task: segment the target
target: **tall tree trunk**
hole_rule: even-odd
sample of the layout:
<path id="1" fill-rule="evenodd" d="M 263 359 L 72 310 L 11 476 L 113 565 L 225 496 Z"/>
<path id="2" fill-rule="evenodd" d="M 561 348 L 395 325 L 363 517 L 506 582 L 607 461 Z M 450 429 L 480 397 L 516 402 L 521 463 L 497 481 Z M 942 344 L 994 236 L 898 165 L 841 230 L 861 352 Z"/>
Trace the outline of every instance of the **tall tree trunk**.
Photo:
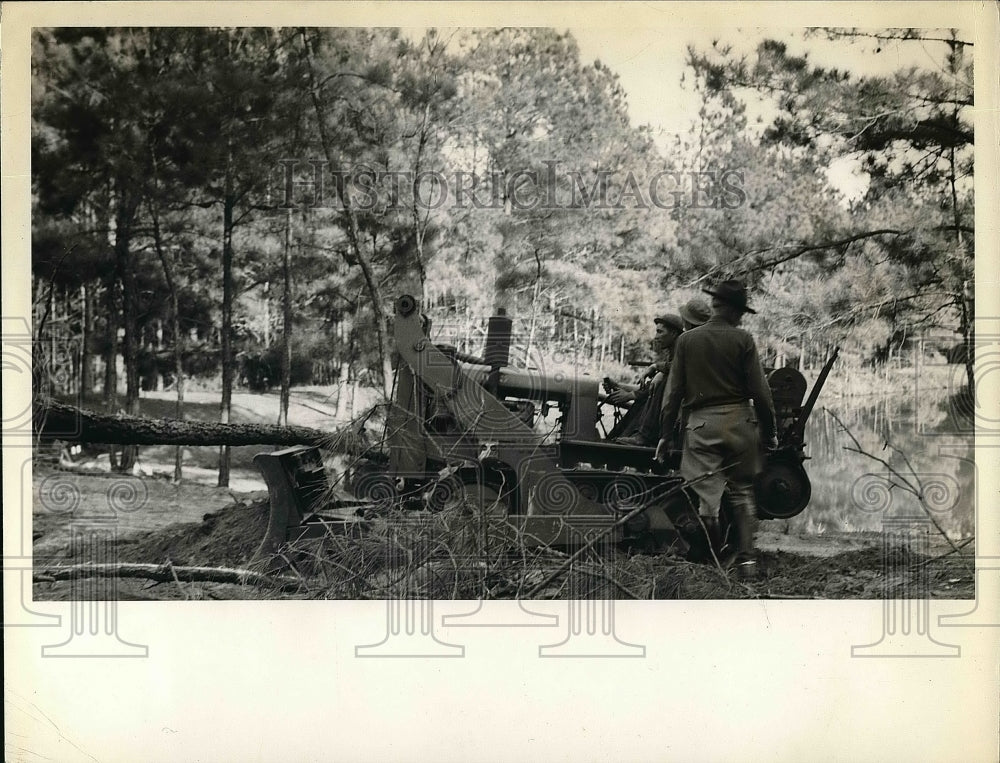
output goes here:
<path id="1" fill-rule="evenodd" d="M 126 390 L 125 409 L 127 414 L 135 416 L 139 414 L 138 329 L 138 299 L 134 257 L 131 251 L 131 234 L 135 208 L 131 200 L 123 196 L 119 200 L 115 223 L 115 253 L 122 280 L 122 295 L 124 338 L 124 363 L 126 379 Z M 138 453 L 135 444 L 123 448 L 119 471 L 129 472 L 136 463 Z"/>
<path id="2" fill-rule="evenodd" d="M 80 399 L 85 400 L 93 392 L 93 372 L 90 351 L 92 328 L 91 292 L 87 288 L 86 284 L 81 284 L 80 290 L 81 306 L 82 313 L 81 318 L 80 363 Z"/>
<path id="3" fill-rule="evenodd" d="M 386 334 L 386 319 L 381 292 L 367 253 L 362 245 L 359 226 L 352 198 L 345 182 L 335 184 L 346 222 L 346 229 L 353 256 L 360 267 L 373 310 L 378 354 L 383 378 L 383 391 L 387 399 L 392 397 L 392 378 L 391 363 Z M 321 98 L 315 76 L 312 45 L 305 31 L 300 34 L 307 60 L 307 72 L 311 99 L 316 117 L 320 139 L 328 167 L 343 178 L 343 166 L 333 149 L 333 142 L 326 127 Z"/>
<path id="4" fill-rule="evenodd" d="M 171 301 L 171 329 L 173 336 L 176 396 L 175 419 L 184 420 L 184 406 L 185 376 L 183 366 L 184 336 L 181 330 L 177 288 L 171 263 L 163 245 L 159 223 L 154 203 L 150 201 L 150 210 L 153 223 L 154 243 L 163 270 Z M 183 447 L 179 444 L 175 449 L 173 482 L 179 483 L 183 475 Z"/>
<path id="5" fill-rule="evenodd" d="M 428 136 L 427 131 L 430 113 L 430 102 L 424 105 L 413 174 L 411 208 L 414 236 L 415 256 L 419 280 L 420 294 L 415 295 L 422 305 L 425 291 L 426 273 L 423 244 L 427 226 L 427 220 L 428 212 L 423 222 L 421 222 L 418 205 L 419 181 L 421 174 L 423 156 Z"/>
<path id="6" fill-rule="evenodd" d="M 348 392 L 350 381 L 350 354 L 349 350 L 351 326 L 346 316 L 338 323 L 337 329 L 338 345 L 348 350 L 342 352 L 340 359 L 338 381 L 338 392 L 335 417 L 339 421 L 346 420 L 348 413 Z"/>
<path id="7" fill-rule="evenodd" d="M 530 310 L 528 334 L 525 350 L 525 356 L 524 361 L 526 365 L 530 365 L 533 350 L 536 330 L 537 316 L 537 294 L 538 286 L 536 282 L 534 289 L 534 296 Z"/>
<path id="8" fill-rule="evenodd" d="M 963 356 L 970 399 L 975 400 L 975 381 L 974 374 L 975 352 L 975 334 L 974 313 L 968 293 L 970 285 L 966 281 L 962 286 L 961 291 L 955 296 L 960 308 L 960 331 L 963 339 L 964 351 Z"/>
<path id="9" fill-rule="evenodd" d="M 115 292 L 119 289 L 113 274 L 104 285 L 104 342 L 105 346 L 104 371 L 104 409 L 113 414 L 118 407 L 118 302 L 115 298 Z"/>
<path id="10" fill-rule="evenodd" d="M 264 282 L 263 286 L 264 300 L 264 348 L 270 348 L 271 344 L 271 308 L 270 285 L 270 280 Z"/>
<path id="11" fill-rule="evenodd" d="M 231 181 L 227 172 L 223 214 L 223 249 L 222 253 L 223 281 L 222 325 L 221 336 L 222 364 L 222 386 L 220 410 L 220 422 L 224 424 L 230 423 L 233 379 L 234 378 L 232 336 L 233 276 L 232 270 L 233 258 L 232 236 L 233 232 L 233 214 L 235 202 L 230 186 Z M 220 447 L 218 482 L 218 487 L 228 487 L 230 474 L 230 453 L 228 444 Z"/>
<path id="12" fill-rule="evenodd" d="M 105 410 L 113 414 L 117 412 L 117 382 L 118 335 L 119 313 L 117 294 L 118 289 L 117 272 L 110 274 L 105 286 L 105 305 L 106 355 L 105 360 L 103 397 Z M 112 470 L 118 470 L 118 454 L 116 449 L 112 448 L 109 452 L 109 463 Z"/>
<path id="13" fill-rule="evenodd" d="M 283 258 L 283 295 L 282 299 L 283 317 L 281 384 L 278 424 L 283 426 L 288 424 L 288 411 L 290 399 L 291 365 L 292 302 L 291 289 L 291 237 L 292 211 L 289 207 L 286 216 L 286 225 Z"/>
<path id="14" fill-rule="evenodd" d="M 590 311 L 590 322 L 588 330 L 588 360 L 592 362 L 594 360 L 595 350 L 595 333 L 597 329 L 597 324 L 596 311 L 592 308 Z"/>
<path id="15" fill-rule="evenodd" d="M 177 291 L 172 289 L 171 307 L 172 321 L 172 329 L 174 336 L 174 350 L 175 372 L 176 398 L 175 417 L 179 420 L 183 420 L 185 414 L 184 403 L 186 379 L 183 364 L 184 339 L 180 324 Z M 173 481 L 178 484 L 181 480 L 183 475 L 183 448 L 178 446 L 175 451 L 175 459 Z"/>
<path id="16" fill-rule="evenodd" d="M 956 295 L 960 308 L 960 329 L 965 347 L 964 360 L 969 396 L 974 402 L 975 398 L 975 313 L 973 300 L 970 296 L 970 291 L 974 292 L 967 280 L 963 279 Z M 957 189 L 957 168 L 955 154 L 955 146 L 949 148 L 949 181 L 954 224 L 957 242 L 960 249 L 964 254 L 965 244 L 962 228 L 962 220 L 958 202 Z M 956 88 L 956 97 L 952 116 L 957 125 L 959 118 L 958 93 L 957 93 L 959 74 L 964 53 L 964 46 L 958 41 L 956 30 L 952 29 L 951 34 L 950 53 L 948 57 L 950 71 Z"/>
<path id="17" fill-rule="evenodd" d="M 969 282 L 964 280 L 960 283 L 955 297 L 960 309 L 960 330 L 965 349 L 964 360 L 969 395 L 971 399 L 975 400 L 975 380 L 974 376 L 975 352 L 975 323 L 974 310 L 972 306 L 973 300 L 969 297 L 970 287 Z M 949 151 L 950 167 L 949 179 L 952 199 L 953 217 L 957 240 L 960 249 L 964 250 L 965 244 L 961 225 L 962 221 L 957 199 L 955 152 L 953 147 Z"/>
<path id="18" fill-rule="evenodd" d="M 599 360 L 599 368 L 603 369 L 604 365 L 608 342 L 610 337 L 610 321 L 601 331 L 601 338 Z"/>
<path id="19" fill-rule="evenodd" d="M 536 265 L 536 269 L 535 280 L 533 285 L 530 312 L 528 339 L 525 355 L 526 363 L 530 362 L 530 359 L 533 348 L 538 317 L 538 304 L 540 293 L 540 286 L 542 274 L 541 260 L 538 249 L 535 247 L 534 254 Z"/>
<path id="20" fill-rule="evenodd" d="M 56 353 L 55 330 L 54 325 L 58 322 L 55 313 L 55 283 L 51 282 L 48 292 L 45 313 L 41 324 L 48 322 L 48 361 L 46 365 L 48 377 L 45 387 L 55 394 L 59 393 L 54 384 L 56 374 Z M 42 337 L 41 329 L 38 336 Z M 47 320 L 50 316 L 52 321 Z"/>

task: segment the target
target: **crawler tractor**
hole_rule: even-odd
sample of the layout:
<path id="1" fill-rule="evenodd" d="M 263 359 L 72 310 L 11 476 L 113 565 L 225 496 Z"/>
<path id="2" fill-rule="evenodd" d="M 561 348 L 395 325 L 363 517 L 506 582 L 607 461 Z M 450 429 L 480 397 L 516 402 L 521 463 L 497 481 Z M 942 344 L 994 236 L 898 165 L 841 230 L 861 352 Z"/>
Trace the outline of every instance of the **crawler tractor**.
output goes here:
<path id="1" fill-rule="evenodd" d="M 397 378 L 381 444 L 365 452 L 347 471 L 345 482 L 353 499 L 332 501 L 318 449 L 298 446 L 254 458 L 268 485 L 271 508 L 268 532 L 255 558 L 268 559 L 286 542 L 331 533 L 363 533 L 367 523 L 379 515 L 410 516 L 415 523 L 448 513 L 466 516 L 470 522 L 488 519 L 525 545 L 577 546 L 601 534 L 611 542 L 687 554 L 700 534 L 693 491 L 677 473 L 679 452 L 665 465 L 653 461 L 654 448 L 618 444 L 602 436 L 605 400 L 596 378 L 525 370 L 509 365 L 512 320 L 503 314 L 490 318 L 483 357 L 470 356 L 429 340 L 428 324 L 413 297 L 405 294 L 395 302 L 394 330 Z M 779 448 L 769 454 L 757 485 L 759 518 L 789 519 L 807 508 L 811 491 L 804 464 L 804 427 L 837 354 L 833 353 L 804 404 L 806 381 L 796 369 L 782 368 L 768 373 L 779 425 Z"/>

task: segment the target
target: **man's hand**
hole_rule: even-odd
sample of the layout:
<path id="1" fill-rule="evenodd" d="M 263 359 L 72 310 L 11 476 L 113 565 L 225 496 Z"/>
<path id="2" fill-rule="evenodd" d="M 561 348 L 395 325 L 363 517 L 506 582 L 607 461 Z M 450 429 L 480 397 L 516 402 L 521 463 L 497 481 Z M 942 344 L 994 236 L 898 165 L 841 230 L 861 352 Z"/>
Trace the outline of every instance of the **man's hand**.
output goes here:
<path id="1" fill-rule="evenodd" d="M 665 438 L 661 438 L 658 442 L 654 456 L 654 460 L 661 463 L 665 462 L 669 453 L 669 440 Z"/>
<path id="2" fill-rule="evenodd" d="M 772 434 L 766 441 L 766 448 L 767 452 L 775 452 L 778 448 L 778 440 L 776 434 Z"/>
<path id="3" fill-rule="evenodd" d="M 607 400 L 617 406 L 622 406 L 626 403 L 635 400 L 635 393 L 620 389 L 616 389 L 608 395 Z"/>

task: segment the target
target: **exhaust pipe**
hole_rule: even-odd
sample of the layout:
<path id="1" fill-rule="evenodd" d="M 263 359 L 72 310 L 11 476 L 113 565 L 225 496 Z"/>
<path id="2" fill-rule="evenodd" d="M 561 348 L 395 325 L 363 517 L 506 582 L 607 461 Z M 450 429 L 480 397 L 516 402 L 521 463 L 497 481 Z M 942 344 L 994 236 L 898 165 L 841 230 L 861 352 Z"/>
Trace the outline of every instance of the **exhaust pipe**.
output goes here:
<path id="1" fill-rule="evenodd" d="M 499 390 L 499 372 L 501 368 L 509 364 L 510 349 L 512 338 L 512 319 L 507 316 L 505 308 L 497 308 L 497 314 L 488 319 L 488 327 L 484 357 L 486 363 L 490 368 L 485 387 L 492 395 L 496 396 Z"/>

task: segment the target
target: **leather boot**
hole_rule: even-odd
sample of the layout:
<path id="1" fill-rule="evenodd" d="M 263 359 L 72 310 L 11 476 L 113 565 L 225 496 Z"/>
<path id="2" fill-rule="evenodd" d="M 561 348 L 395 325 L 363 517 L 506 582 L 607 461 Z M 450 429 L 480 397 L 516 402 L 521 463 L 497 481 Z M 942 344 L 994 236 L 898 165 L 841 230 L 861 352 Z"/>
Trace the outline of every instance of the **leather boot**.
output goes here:
<path id="1" fill-rule="evenodd" d="M 742 580 L 755 580 L 758 576 L 758 566 L 754 538 L 757 525 L 756 508 L 752 487 L 742 489 L 733 489 L 731 494 L 738 552 L 736 560 L 737 575 Z"/>
<path id="2" fill-rule="evenodd" d="M 689 548 L 686 558 L 687 561 L 701 563 L 711 561 L 714 542 L 714 538 L 718 533 L 717 521 L 712 517 L 701 516 L 699 521 L 694 521 L 687 529 L 685 540 L 687 541 Z"/>
<path id="3" fill-rule="evenodd" d="M 744 582 L 751 582 L 757 580 L 759 576 L 758 563 L 754 555 L 737 554 L 735 566 L 738 579 Z"/>

